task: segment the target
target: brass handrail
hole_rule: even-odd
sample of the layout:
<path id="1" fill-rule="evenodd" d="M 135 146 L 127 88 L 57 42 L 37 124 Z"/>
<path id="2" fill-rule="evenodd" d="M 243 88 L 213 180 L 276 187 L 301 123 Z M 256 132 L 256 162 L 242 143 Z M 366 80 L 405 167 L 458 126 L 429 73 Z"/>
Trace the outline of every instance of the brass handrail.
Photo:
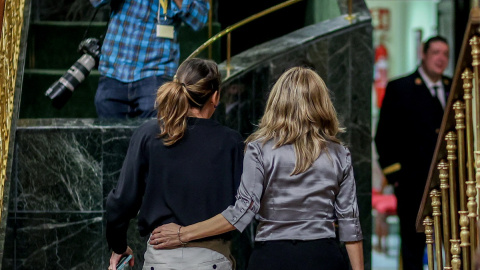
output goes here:
<path id="1" fill-rule="evenodd" d="M 216 41 L 220 38 L 227 34 L 227 59 L 226 63 L 227 71 L 227 77 L 229 76 L 231 67 L 230 63 L 231 57 L 231 32 L 234 30 L 259 18 L 296 3 L 303 0 L 288 0 L 250 16 L 245 19 L 230 26 L 229 26 L 222 31 L 211 37 L 212 33 L 212 29 L 211 24 L 212 21 L 211 12 L 209 14 L 209 39 L 188 56 L 187 59 L 197 56 L 200 53 L 206 48 L 209 47 L 209 53 L 208 53 L 210 60 L 212 57 L 212 49 L 211 44 Z M 348 0 L 348 14 L 346 18 L 351 24 L 355 17 L 353 14 L 353 5 L 352 0 Z M 212 9 L 211 5 L 210 11 Z"/>
<path id="2" fill-rule="evenodd" d="M 228 27 L 211 38 L 204 43 L 188 56 L 187 59 L 191 58 L 196 56 L 207 47 L 217 40 L 217 39 L 248 23 L 259 18 L 269 14 L 280 9 L 291 5 L 298 2 L 303 0 L 289 0 L 287 1 L 269 8 L 253 15 L 248 17 L 247 18 Z"/>
<path id="3" fill-rule="evenodd" d="M 278 10 L 291 5 L 298 2 L 303 0 L 289 0 L 282 3 L 276 5 L 260 12 L 248 17 L 245 19 L 230 26 L 229 26 L 209 39 L 188 56 L 187 59 L 197 56 L 201 52 L 208 47 L 214 42 L 226 34 L 230 34 L 234 30 L 248 23 Z M 230 61 L 230 55 L 227 55 L 227 73 L 229 73 Z M 230 52 L 230 48 L 228 46 L 227 51 Z"/>
<path id="4" fill-rule="evenodd" d="M 5 8 L 3 11 L 3 19 L 1 23 L 0 56 L 0 159 L 0 220 L 2 219 L 3 201 L 5 189 L 5 183 L 7 176 L 7 162 L 9 149 L 11 126 L 13 112 L 14 96 L 20 46 L 25 0 L 2 0 L 0 2 Z"/>
<path id="5" fill-rule="evenodd" d="M 213 0 L 209 0 L 210 7 L 208 15 L 208 36 L 209 40 L 211 38 L 213 33 L 212 18 Z M 212 47 L 211 45 L 207 48 L 209 49 L 208 54 L 209 59 L 212 59 L 212 55 L 213 55 L 212 51 Z"/>

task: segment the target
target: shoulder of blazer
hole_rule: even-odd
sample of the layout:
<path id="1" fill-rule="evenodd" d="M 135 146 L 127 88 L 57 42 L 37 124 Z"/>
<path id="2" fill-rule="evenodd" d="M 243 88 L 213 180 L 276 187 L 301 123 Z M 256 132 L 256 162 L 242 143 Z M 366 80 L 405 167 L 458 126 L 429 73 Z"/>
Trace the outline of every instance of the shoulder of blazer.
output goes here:
<path id="1" fill-rule="evenodd" d="M 417 87 L 415 86 L 420 86 L 424 85 L 423 80 L 422 80 L 418 71 L 416 71 L 406 76 L 395 79 L 389 82 L 387 86 L 387 89 L 392 89 L 389 91 L 399 91 L 404 92 L 408 91 L 413 90 Z"/>
<path id="2" fill-rule="evenodd" d="M 452 82 L 452 78 L 446 76 L 442 76 L 442 82 L 445 87 L 445 89 L 450 89 Z"/>

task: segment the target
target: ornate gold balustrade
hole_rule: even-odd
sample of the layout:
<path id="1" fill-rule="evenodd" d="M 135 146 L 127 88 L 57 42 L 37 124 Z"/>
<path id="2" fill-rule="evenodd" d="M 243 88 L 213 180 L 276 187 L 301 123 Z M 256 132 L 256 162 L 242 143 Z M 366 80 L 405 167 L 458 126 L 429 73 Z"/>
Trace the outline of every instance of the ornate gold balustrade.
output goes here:
<path id="1" fill-rule="evenodd" d="M 5 189 L 5 184 L 7 173 L 7 162 L 10 140 L 10 131 L 13 112 L 13 105 L 15 89 L 21 38 L 22 31 L 25 0 L 0 0 L 0 26 L 1 30 L 0 51 L 0 221 L 2 218 L 2 213 L 4 208 L 3 201 Z"/>
<path id="2" fill-rule="evenodd" d="M 429 269 L 475 269 L 476 253 L 479 244 L 477 226 L 479 213 L 478 200 L 480 185 L 480 136 L 480 63 L 480 9 L 476 6 L 472 9 L 466 30 L 450 93 L 442 123 L 420 209 L 417 218 L 417 230 L 425 232 L 427 245 Z"/>

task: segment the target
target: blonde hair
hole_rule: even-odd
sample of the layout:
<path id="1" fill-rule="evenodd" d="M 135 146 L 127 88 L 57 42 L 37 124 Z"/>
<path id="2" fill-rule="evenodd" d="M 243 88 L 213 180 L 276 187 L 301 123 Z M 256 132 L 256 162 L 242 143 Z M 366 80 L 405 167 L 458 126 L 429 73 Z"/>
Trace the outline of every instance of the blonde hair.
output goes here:
<path id="1" fill-rule="evenodd" d="M 179 67 L 173 81 L 165 83 L 158 89 L 156 100 L 157 117 L 161 131 L 158 137 L 163 139 L 164 145 L 169 146 L 174 144 L 183 137 L 187 126 L 187 118 L 190 107 L 202 108 L 214 92 L 219 90 L 221 81 L 221 77 L 216 63 L 210 60 L 191 58 L 183 62 Z"/>
<path id="2" fill-rule="evenodd" d="M 312 70 L 301 67 L 294 67 L 283 73 L 273 87 L 268 99 L 264 114 L 260 121 L 258 129 L 246 139 L 246 143 L 259 140 L 265 143 L 270 140 L 274 140 L 274 148 L 289 144 L 294 146 L 296 158 L 295 167 L 291 175 L 299 174 L 309 169 L 325 148 L 327 141 L 341 143 L 336 134 L 345 130 L 339 126 L 336 112 L 330 98 L 328 89 L 319 75 Z"/>

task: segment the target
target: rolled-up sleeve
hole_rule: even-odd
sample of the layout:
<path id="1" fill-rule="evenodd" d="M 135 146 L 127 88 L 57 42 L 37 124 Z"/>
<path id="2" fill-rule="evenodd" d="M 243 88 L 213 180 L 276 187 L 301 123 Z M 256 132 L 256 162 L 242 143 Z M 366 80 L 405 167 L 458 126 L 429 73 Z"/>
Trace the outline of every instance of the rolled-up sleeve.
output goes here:
<path id="1" fill-rule="evenodd" d="M 92 5 L 92 6 L 96 8 L 101 6 L 110 2 L 110 0 L 90 0 L 90 2 Z"/>
<path id="2" fill-rule="evenodd" d="M 145 151 L 143 134 L 138 129 L 132 136 L 116 187 L 111 191 L 107 197 L 106 204 L 106 232 L 107 242 L 114 252 L 121 255 L 127 248 L 127 233 L 130 220 L 136 216 L 141 205 L 145 188 L 145 176 L 148 171 L 148 162 L 146 158 Z"/>
<path id="3" fill-rule="evenodd" d="M 260 198 L 262 197 L 264 176 L 264 170 L 261 153 L 258 143 L 248 143 L 243 165 L 243 172 L 240 185 L 236 197 L 236 201 L 234 205 L 229 207 L 221 213 L 235 228 L 241 232 L 248 226 L 258 212 L 260 205 Z"/>
<path id="4" fill-rule="evenodd" d="M 335 206 L 335 210 L 338 222 L 339 230 L 339 239 L 343 242 L 349 242 L 362 240 L 363 238 L 362 232 L 359 219 L 359 213 L 356 192 L 356 188 L 352 165 L 351 162 L 351 155 L 347 148 L 347 154 L 343 171 L 343 177 L 340 183 L 340 187 Z"/>
<path id="5" fill-rule="evenodd" d="M 205 0 L 182 0 L 182 6 L 180 7 L 174 6 L 177 7 L 173 9 L 174 16 L 180 16 L 181 19 L 194 30 L 197 31 L 201 29 L 207 23 L 208 19 L 208 14 L 210 7 L 209 2 Z M 171 2 L 174 3 L 174 1 Z"/>

